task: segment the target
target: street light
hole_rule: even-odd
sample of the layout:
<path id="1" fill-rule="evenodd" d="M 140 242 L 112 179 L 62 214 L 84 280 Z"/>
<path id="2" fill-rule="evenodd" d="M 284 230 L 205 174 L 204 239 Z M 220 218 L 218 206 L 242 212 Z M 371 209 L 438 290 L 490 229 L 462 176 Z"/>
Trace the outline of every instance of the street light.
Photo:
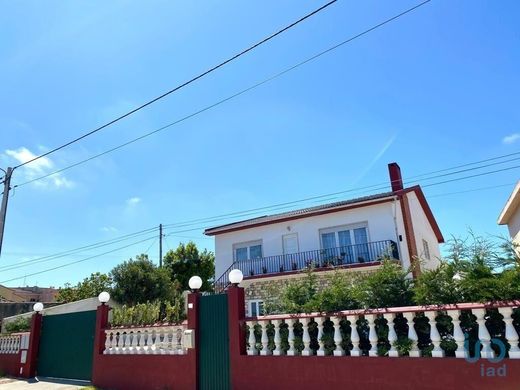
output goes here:
<path id="1" fill-rule="evenodd" d="M 43 310 L 44 306 L 43 303 L 39 302 L 38 302 L 33 305 L 33 310 L 38 313 L 39 313 Z"/>
<path id="2" fill-rule="evenodd" d="M 196 291 L 200 289 L 203 283 L 202 279 L 198 276 L 192 276 L 189 280 L 188 284 L 189 284 L 190 289 L 195 292 Z"/>
<path id="3" fill-rule="evenodd" d="M 100 303 L 105 304 L 110 300 L 110 294 L 108 292 L 104 291 L 98 295 L 98 299 Z"/>
<path id="4" fill-rule="evenodd" d="M 241 270 L 237 269 L 234 269 L 230 271 L 229 276 L 229 280 L 232 284 L 236 286 L 242 282 L 243 278 L 243 274 Z"/>

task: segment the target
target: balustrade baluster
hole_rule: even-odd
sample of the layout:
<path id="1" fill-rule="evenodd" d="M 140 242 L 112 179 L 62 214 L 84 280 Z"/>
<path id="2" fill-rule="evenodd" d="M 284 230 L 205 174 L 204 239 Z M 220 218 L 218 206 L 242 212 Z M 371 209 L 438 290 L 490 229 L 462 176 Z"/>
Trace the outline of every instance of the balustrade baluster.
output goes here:
<path id="1" fill-rule="evenodd" d="M 444 357 L 445 355 L 444 350 L 440 347 L 441 337 L 438 331 L 436 321 L 437 311 L 426 311 L 425 316 L 429 319 L 430 329 L 430 338 L 433 345 L 432 357 Z"/>
<path id="2" fill-rule="evenodd" d="M 478 336 L 482 346 L 480 353 L 481 358 L 485 358 L 487 359 L 494 358 L 494 352 L 491 348 L 491 340 L 490 342 L 491 337 L 489 333 L 485 324 L 485 319 L 486 309 L 472 309 L 473 314 L 476 316 L 476 320 L 478 324 Z"/>
<path id="3" fill-rule="evenodd" d="M 310 318 L 303 321 L 302 320 L 303 331 L 303 335 L 302 340 L 304 347 L 302 351 L 302 356 L 308 356 L 312 355 L 312 351 L 310 348 L 310 343 L 311 341 L 308 329 L 310 322 L 311 324 L 311 320 Z"/>
<path id="4" fill-rule="evenodd" d="M 357 357 L 361 356 L 361 351 L 359 347 L 360 339 L 359 334 L 357 328 L 357 323 L 359 316 L 355 316 L 349 317 L 351 332 L 350 338 L 353 346 L 352 350 L 350 350 L 350 356 Z"/>
<path id="5" fill-rule="evenodd" d="M 105 330 L 105 346 L 103 352 L 103 354 L 108 354 L 110 353 L 111 339 L 111 335 L 113 333 L 109 330 Z"/>
<path id="6" fill-rule="evenodd" d="M 255 322 L 253 321 L 248 321 L 247 324 L 249 328 L 249 335 L 248 340 L 249 346 L 247 350 L 247 354 L 251 356 L 253 355 L 257 355 L 258 354 L 258 350 L 256 348 L 256 338 L 254 334 L 255 328 Z"/>
<path id="7" fill-rule="evenodd" d="M 146 330 L 146 338 L 144 350 L 146 354 L 153 354 L 154 348 L 154 342 L 153 335 L 154 331 L 153 328 L 150 328 Z"/>
<path id="8" fill-rule="evenodd" d="M 262 321 L 261 322 L 261 332 L 262 330 L 261 337 L 262 349 L 260 353 L 261 356 L 271 355 L 271 352 L 268 347 L 268 343 L 267 326 L 269 322 L 266 320 Z"/>
<path id="9" fill-rule="evenodd" d="M 324 318 L 322 317 L 317 317 L 315 320 L 317 324 L 318 331 L 317 340 L 319 344 L 319 348 L 317 351 L 317 355 L 320 356 L 325 356 L 324 341 L 322 340 L 323 336 L 323 326 Z"/>
<path id="10" fill-rule="evenodd" d="M 418 347 L 418 338 L 417 334 L 415 330 L 414 323 L 415 313 L 411 312 L 407 312 L 402 314 L 406 318 L 408 327 L 408 339 L 412 340 L 412 346 L 409 352 L 409 357 L 419 357 L 421 356 L 421 352 Z"/>
<path id="11" fill-rule="evenodd" d="M 331 317 L 334 327 L 334 338 L 335 348 L 333 352 L 334 357 L 335 356 L 344 356 L 345 352 L 341 346 L 342 340 L 340 323 L 341 319 L 340 317 Z"/>
<path id="12" fill-rule="evenodd" d="M 453 328 L 453 337 L 457 345 L 457 348 L 455 352 L 455 358 L 465 358 L 469 356 L 468 352 L 465 347 L 465 336 L 462 330 L 460 323 L 461 323 L 460 318 L 461 313 L 460 310 L 449 310 L 448 313 L 452 320 Z"/>
<path id="13" fill-rule="evenodd" d="M 289 319 L 285 320 L 288 326 L 288 340 L 289 348 L 287 351 L 287 355 L 290 356 L 294 356 L 296 353 L 295 345 L 294 326 L 294 320 L 292 319 Z"/>
<path id="14" fill-rule="evenodd" d="M 280 329 L 281 321 L 279 320 L 273 320 L 272 323 L 274 327 L 275 334 L 274 335 L 274 340 L 275 348 L 273 351 L 273 355 L 278 356 L 282 354 L 281 344 Z"/>
<path id="15" fill-rule="evenodd" d="M 365 319 L 368 321 L 369 331 L 369 341 L 371 345 L 371 347 L 369 351 L 368 352 L 370 357 L 374 357 L 378 356 L 377 349 L 378 335 L 377 337 L 376 327 L 375 323 L 376 315 L 372 314 L 367 314 L 369 315 L 365 315 Z"/>
<path id="16" fill-rule="evenodd" d="M 520 350 L 518 346 L 519 336 L 516 330 L 513 325 L 513 320 L 512 316 L 513 308 L 511 307 L 502 307 L 498 309 L 503 318 L 505 325 L 505 336 L 507 340 L 510 345 L 509 354 L 509 358 L 514 359 L 520 359 Z"/>
<path id="17" fill-rule="evenodd" d="M 137 352 L 139 354 L 145 353 L 146 349 L 145 350 L 146 340 L 146 329 L 140 329 L 139 332 L 139 336 Z"/>
<path id="18" fill-rule="evenodd" d="M 382 316 L 387 320 L 388 330 L 388 341 L 390 345 L 390 349 L 388 352 L 388 356 L 391 357 L 397 357 L 400 355 L 399 354 L 395 346 L 395 342 L 397 341 L 397 335 L 395 331 L 395 323 L 394 325 L 395 314 L 393 313 L 386 313 Z"/>

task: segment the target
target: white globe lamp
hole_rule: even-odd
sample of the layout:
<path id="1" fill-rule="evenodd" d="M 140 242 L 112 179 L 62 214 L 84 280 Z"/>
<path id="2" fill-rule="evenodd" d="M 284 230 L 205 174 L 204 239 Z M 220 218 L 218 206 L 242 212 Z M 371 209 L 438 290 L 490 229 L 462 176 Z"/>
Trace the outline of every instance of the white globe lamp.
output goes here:
<path id="1" fill-rule="evenodd" d="M 189 286 L 192 291 L 196 291 L 200 289 L 201 288 L 203 283 L 202 279 L 198 276 L 192 276 L 189 280 L 188 285 L 189 283 Z"/>
<path id="2" fill-rule="evenodd" d="M 43 309 L 44 308 L 43 303 L 39 302 L 38 302 L 33 305 L 33 310 L 38 313 L 40 313 Z"/>
<path id="3" fill-rule="evenodd" d="M 110 294 L 108 292 L 104 291 L 98 295 L 98 299 L 100 303 L 105 304 L 110 300 Z"/>
<path id="4" fill-rule="evenodd" d="M 229 275 L 229 279 L 230 283 L 236 286 L 242 282 L 243 278 L 243 274 L 241 270 L 237 269 L 234 269 L 230 271 Z"/>

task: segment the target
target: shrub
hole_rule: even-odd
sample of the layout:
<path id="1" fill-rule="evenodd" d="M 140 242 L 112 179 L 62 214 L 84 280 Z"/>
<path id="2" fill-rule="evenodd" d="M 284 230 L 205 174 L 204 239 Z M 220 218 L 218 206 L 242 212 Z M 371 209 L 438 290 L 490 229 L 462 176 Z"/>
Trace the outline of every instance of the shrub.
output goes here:
<path id="1" fill-rule="evenodd" d="M 7 333 L 25 332 L 30 330 L 30 318 L 28 317 L 20 317 L 15 320 L 10 322 L 5 323 L 5 329 Z"/>
<path id="2" fill-rule="evenodd" d="M 147 325 L 152 325 L 156 323 L 165 323 L 178 324 L 185 319 L 184 309 L 182 299 L 179 298 L 171 302 L 169 301 L 164 302 L 158 301 L 144 303 L 133 306 L 124 305 L 120 307 L 113 308 L 111 326 L 124 326 Z"/>

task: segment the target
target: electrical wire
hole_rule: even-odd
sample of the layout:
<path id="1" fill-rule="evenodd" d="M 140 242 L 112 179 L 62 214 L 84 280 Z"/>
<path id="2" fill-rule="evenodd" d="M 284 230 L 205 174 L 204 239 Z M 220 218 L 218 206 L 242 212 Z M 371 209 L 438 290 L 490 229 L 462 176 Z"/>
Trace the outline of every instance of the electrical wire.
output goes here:
<path id="1" fill-rule="evenodd" d="M 251 86 L 201 109 L 179 119 L 117 146 L 63 168 L 50 173 L 19 184 L 18 187 L 26 185 L 38 180 L 44 179 L 51 176 L 80 165 L 127 146 L 164 130 L 214 108 L 224 103 L 244 94 L 284 75 L 289 72 L 302 66 L 320 57 L 341 47 L 346 44 L 371 32 L 405 15 L 430 2 L 432 0 L 427 0 L 377 24 L 341 42 L 302 61 Z"/>
<path id="2" fill-rule="evenodd" d="M 462 191 L 453 192 L 449 193 L 443 193 L 431 195 L 428 195 L 428 199 L 445 196 L 461 194 L 480 191 L 493 189 L 505 187 L 511 187 L 515 185 L 517 183 L 510 183 L 506 184 L 503 184 L 492 186 L 483 187 L 464 190 Z"/>
<path id="3" fill-rule="evenodd" d="M 29 274 L 25 274 L 24 276 L 18 277 L 13 278 L 6 280 L 0 282 L 1 284 L 9 282 L 16 280 L 22 279 L 25 277 L 33 276 L 63 268 L 76 264 L 80 263 L 96 258 L 125 249 L 132 246 L 151 240 L 156 239 L 156 235 L 143 240 L 135 242 L 131 244 L 111 250 L 103 253 L 85 258 L 77 261 L 71 262 L 58 266 L 40 271 Z"/>
<path id="4" fill-rule="evenodd" d="M 227 59 L 185 82 L 149 101 L 114 119 L 109 122 L 94 129 L 66 143 L 16 166 L 15 169 L 28 164 L 53 153 L 79 141 L 108 127 L 109 126 L 129 116 L 158 101 L 196 81 L 235 60 L 251 51 L 276 37 L 335 3 L 338 0 L 332 0 L 302 17 L 258 42 Z"/>
<path id="5" fill-rule="evenodd" d="M 0 282 L 0 283 L 4 283 L 24 278 L 26 276 L 31 276 L 61 268 L 95 258 L 129 247 L 133 245 L 153 239 L 157 239 L 155 236 L 123 247 L 84 259 L 48 269 L 38 272 Z M 512 169 L 520 168 L 520 166 L 516 166 L 474 175 L 464 177 L 436 183 L 429 184 L 428 186 L 432 186 L 444 184 L 450 182 L 467 179 L 473 177 L 486 175 L 504 171 Z M 165 238 L 170 236 L 174 236 L 180 233 L 199 231 L 203 230 L 207 226 L 200 226 L 198 227 L 181 230 L 177 230 L 164 235 Z M 474 191 L 479 190 L 499 187 L 503 187 L 510 184 L 503 184 L 505 185 L 494 186 L 471 190 L 458 192 L 458 193 Z M 447 193 L 445 194 L 438 194 L 434 196 L 440 196 L 456 194 L 457 193 Z"/>
<path id="6" fill-rule="evenodd" d="M 41 257 L 21 262 L 0 266 L 0 271 L 7 271 L 33 265 L 37 263 L 41 263 L 84 252 L 89 250 L 96 249 L 107 246 L 141 236 L 152 232 L 158 230 L 158 227 L 154 227 L 114 238 L 109 240 L 102 241 L 54 254 Z"/>

